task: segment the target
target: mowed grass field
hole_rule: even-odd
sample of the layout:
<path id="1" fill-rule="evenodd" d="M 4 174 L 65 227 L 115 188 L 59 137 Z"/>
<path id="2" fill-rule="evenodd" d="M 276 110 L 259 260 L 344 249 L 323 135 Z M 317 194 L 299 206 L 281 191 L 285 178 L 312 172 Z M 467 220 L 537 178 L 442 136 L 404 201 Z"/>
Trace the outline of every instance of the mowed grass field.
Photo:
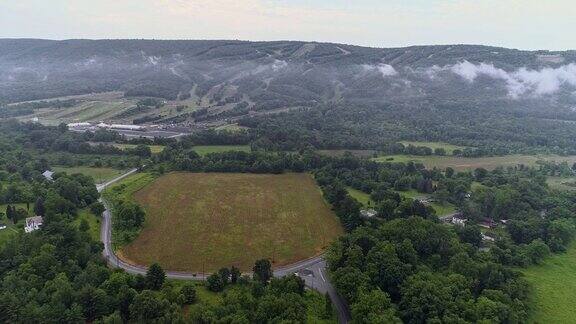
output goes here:
<path id="1" fill-rule="evenodd" d="M 379 162 L 407 162 L 412 161 L 422 163 L 428 168 L 438 167 L 442 169 L 447 167 L 451 167 L 458 171 L 471 170 L 478 168 L 484 168 L 490 170 L 499 167 L 515 166 L 521 164 L 532 166 L 536 165 L 538 161 L 551 161 L 562 162 L 566 161 L 570 164 L 576 162 L 576 156 L 539 155 L 513 155 L 490 157 L 469 158 L 449 156 L 424 156 L 402 155 L 392 155 L 388 156 L 381 156 L 372 160 Z"/>
<path id="2" fill-rule="evenodd" d="M 102 183 L 117 177 L 123 173 L 123 171 L 116 169 L 104 167 L 95 167 L 81 166 L 71 167 L 59 166 L 55 166 L 52 168 L 54 172 L 64 172 L 70 175 L 79 173 L 92 177 L 96 183 Z"/>
<path id="3" fill-rule="evenodd" d="M 576 320 L 576 307 L 574 307 L 574 299 L 576 288 L 576 245 L 573 244 L 566 253 L 554 255 L 546 259 L 543 265 L 536 266 L 532 266 L 522 271 L 527 279 L 534 288 L 533 301 L 532 305 L 533 311 L 530 322 L 542 324 L 549 323 L 574 323 Z"/>
<path id="4" fill-rule="evenodd" d="M 269 258 L 275 267 L 287 264 L 320 254 L 327 246 L 343 232 L 341 225 L 323 198 L 320 190 L 311 176 L 307 174 L 262 175 L 256 174 L 188 173 L 179 172 L 165 175 L 139 190 L 133 196 L 134 200 L 146 209 L 146 222 L 140 234 L 132 243 L 121 248 L 121 255 L 130 262 L 145 265 L 158 261 L 165 269 L 198 272 L 210 272 L 225 266 L 235 266 L 244 271 L 250 271 L 256 259 Z"/>
<path id="5" fill-rule="evenodd" d="M 467 147 L 440 142 L 433 142 L 411 141 L 402 141 L 399 143 L 401 143 L 406 146 L 410 145 L 424 147 L 428 147 L 432 149 L 433 150 L 437 148 L 442 148 L 446 150 L 447 154 L 452 155 L 453 151 L 458 149 L 462 150 L 466 148 Z"/>
<path id="6" fill-rule="evenodd" d="M 194 146 L 193 149 L 195 152 L 202 156 L 207 154 L 214 153 L 219 153 L 223 152 L 232 151 L 251 152 L 251 149 L 249 145 L 206 145 L 204 146 Z"/>
<path id="7" fill-rule="evenodd" d="M 164 150 L 165 146 L 161 145 L 146 145 L 150 147 L 151 153 L 155 154 L 158 153 L 162 152 Z M 112 145 L 123 150 L 136 148 L 138 146 L 134 144 L 120 144 L 117 143 Z"/>

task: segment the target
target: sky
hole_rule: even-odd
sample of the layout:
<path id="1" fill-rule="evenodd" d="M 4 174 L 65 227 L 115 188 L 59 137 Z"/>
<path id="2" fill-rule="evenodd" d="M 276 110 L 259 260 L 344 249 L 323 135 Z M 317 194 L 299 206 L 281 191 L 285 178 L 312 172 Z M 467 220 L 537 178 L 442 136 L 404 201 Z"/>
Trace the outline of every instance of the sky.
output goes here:
<path id="1" fill-rule="evenodd" d="M 536 49 L 559 50 L 576 49 L 576 3 L 571 0 L 311 0 L 61 0 L 0 0 L 0 38 L 34 38 L 57 39 L 88 38 L 202 39 L 291 40 L 331 42 L 377 47 L 393 47 L 442 44 L 479 44 L 531 50 Z"/>

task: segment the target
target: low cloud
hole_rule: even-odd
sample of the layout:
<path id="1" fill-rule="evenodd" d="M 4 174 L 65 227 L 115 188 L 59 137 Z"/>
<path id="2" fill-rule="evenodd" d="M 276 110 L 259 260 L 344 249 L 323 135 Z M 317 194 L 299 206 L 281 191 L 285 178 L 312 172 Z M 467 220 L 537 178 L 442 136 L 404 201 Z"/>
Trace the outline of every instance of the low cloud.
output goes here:
<path id="1" fill-rule="evenodd" d="M 576 64 L 573 63 L 555 68 L 545 68 L 538 70 L 529 69 L 524 67 L 512 72 L 509 72 L 486 63 L 474 64 L 467 61 L 464 61 L 457 64 L 440 68 L 436 66 L 429 68 L 426 72 L 429 77 L 434 79 L 438 73 L 445 71 L 449 71 L 472 83 L 480 76 L 485 76 L 497 80 L 501 80 L 505 82 L 510 97 L 515 98 L 519 98 L 525 96 L 537 97 L 556 93 L 565 86 L 576 87 Z"/>
<path id="2" fill-rule="evenodd" d="M 374 65 L 363 65 L 363 69 L 370 71 L 378 71 L 384 77 L 394 76 L 398 74 L 398 73 L 394 67 L 390 65 L 381 63 L 382 64 Z"/>

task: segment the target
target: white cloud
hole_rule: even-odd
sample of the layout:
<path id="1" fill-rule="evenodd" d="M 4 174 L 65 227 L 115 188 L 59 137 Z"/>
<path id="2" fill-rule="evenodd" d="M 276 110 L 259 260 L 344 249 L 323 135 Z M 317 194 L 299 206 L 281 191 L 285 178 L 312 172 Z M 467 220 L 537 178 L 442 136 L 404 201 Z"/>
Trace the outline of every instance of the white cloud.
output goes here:
<path id="1" fill-rule="evenodd" d="M 394 76 L 398 74 L 397 70 L 392 66 L 387 64 L 381 63 L 382 64 L 374 65 L 362 65 L 363 68 L 368 71 L 376 71 L 380 72 L 383 77 Z"/>
<path id="2" fill-rule="evenodd" d="M 563 85 L 576 87 L 576 64 L 573 63 L 555 68 L 544 68 L 540 70 L 532 70 L 525 68 L 521 68 L 513 72 L 509 72 L 486 63 L 475 64 L 465 61 L 460 63 L 442 68 L 439 70 L 448 70 L 458 75 L 469 82 L 473 82 L 481 75 L 495 79 L 505 81 L 509 95 L 513 98 L 518 98 L 523 95 L 536 96 L 547 95 L 557 93 Z M 439 69 L 429 69 L 430 73 L 437 73 Z"/>

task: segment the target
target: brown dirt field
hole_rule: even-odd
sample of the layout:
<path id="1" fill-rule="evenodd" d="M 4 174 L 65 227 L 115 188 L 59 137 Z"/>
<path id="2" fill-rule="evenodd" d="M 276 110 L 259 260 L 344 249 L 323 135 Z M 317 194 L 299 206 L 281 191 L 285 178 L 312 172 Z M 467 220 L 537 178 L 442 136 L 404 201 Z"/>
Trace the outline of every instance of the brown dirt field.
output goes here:
<path id="1" fill-rule="evenodd" d="M 307 174 L 293 174 L 271 175 L 216 173 L 188 173 L 180 172 L 167 174 L 135 193 L 134 199 L 145 208 L 147 214 L 145 224 L 139 236 L 130 244 L 122 248 L 122 255 L 135 263 L 145 265 L 157 262 L 166 269 L 182 271 L 207 272 L 234 265 L 244 271 L 251 270 L 255 259 L 270 258 L 276 267 L 317 255 L 343 232 L 339 221 L 323 198 L 320 190 L 311 176 Z"/>

